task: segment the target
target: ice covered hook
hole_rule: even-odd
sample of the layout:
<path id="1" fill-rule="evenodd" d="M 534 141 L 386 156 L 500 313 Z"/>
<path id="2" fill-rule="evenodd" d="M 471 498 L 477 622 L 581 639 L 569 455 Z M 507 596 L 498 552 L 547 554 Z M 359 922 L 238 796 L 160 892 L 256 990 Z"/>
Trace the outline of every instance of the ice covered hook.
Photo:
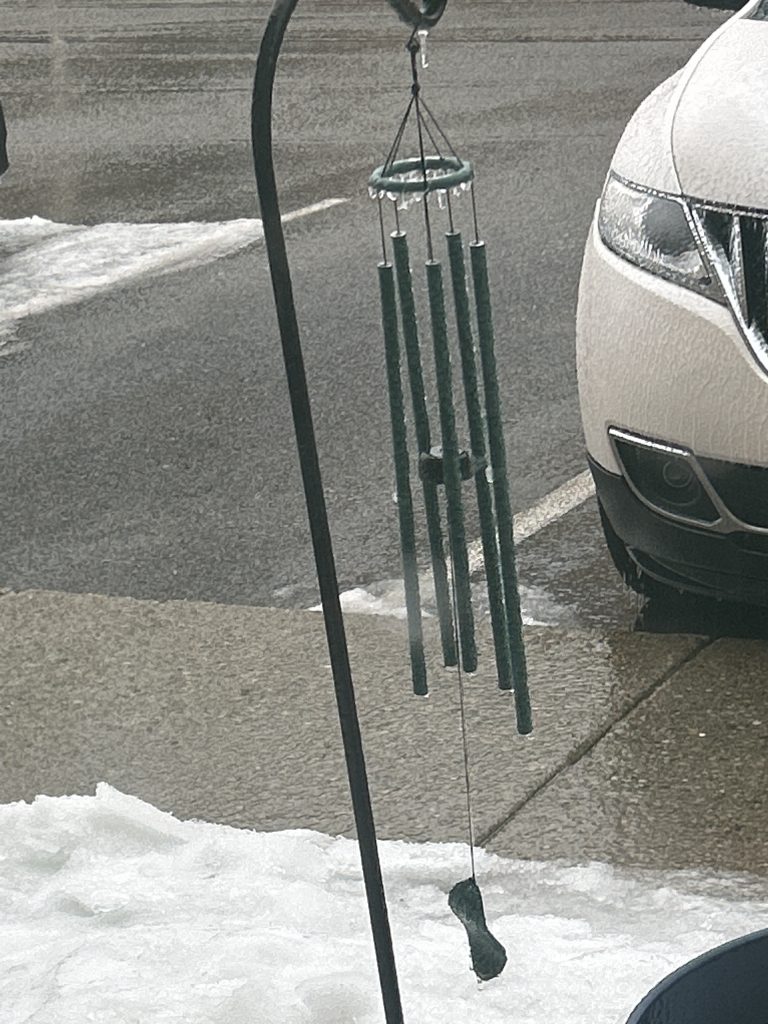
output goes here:
<path id="1" fill-rule="evenodd" d="M 428 29 L 419 29 L 417 32 L 419 42 L 420 60 L 422 69 L 427 69 L 429 65 L 427 49 Z"/>

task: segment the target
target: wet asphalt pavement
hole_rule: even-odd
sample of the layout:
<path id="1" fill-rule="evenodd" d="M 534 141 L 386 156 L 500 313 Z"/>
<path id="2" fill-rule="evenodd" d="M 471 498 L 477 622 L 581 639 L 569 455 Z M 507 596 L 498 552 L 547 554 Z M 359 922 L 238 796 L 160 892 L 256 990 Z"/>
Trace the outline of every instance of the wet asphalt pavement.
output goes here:
<path id="1" fill-rule="evenodd" d="M 316 597 L 313 570 L 263 246 L 257 244 L 241 254 L 167 277 L 148 277 L 77 304 L 21 321 L 0 362 L 2 459 L 0 467 L 0 584 L 166 599 L 189 598 L 246 604 L 304 606 Z M 678 67 L 723 16 L 677 2 L 452 2 L 443 21 L 432 34 L 424 90 L 454 144 L 477 166 L 480 218 L 492 265 L 498 352 L 515 509 L 521 511 L 585 468 L 574 383 L 574 311 L 582 244 L 613 148 L 632 109 L 651 88 Z M 6 3 L 0 49 L 12 168 L 0 188 L 0 218 L 38 216 L 69 223 L 217 220 L 257 216 L 248 134 L 251 75 L 266 8 L 265 4 L 29 4 Z M 276 83 L 275 143 L 284 212 L 332 196 L 349 202 L 291 224 L 288 241 L 341 584 L 345 588 L 398 575 L 399 564 L 375 279 L 378 250 L 375 210 L 365 194 L 366 176 L 385 154 L 409 93 L 404 30 L 386 4 L 349 5 L 304 1 L 293 20 Z M 631 625 L 635 610 L 603 551 L 593 501 L 521 547 L 521 568 L 575 624 Z"/>

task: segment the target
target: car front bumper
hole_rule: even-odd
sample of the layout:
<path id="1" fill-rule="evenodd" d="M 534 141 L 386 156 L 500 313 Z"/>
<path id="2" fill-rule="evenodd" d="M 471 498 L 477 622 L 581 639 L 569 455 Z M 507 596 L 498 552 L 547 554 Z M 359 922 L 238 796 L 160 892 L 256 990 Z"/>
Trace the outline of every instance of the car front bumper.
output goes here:
<path id="1" fill-rule="evenodd" d="M 640 572 L 678 589 L 768 606 L 768 375 L 744 339 L 729 308 L 651 274 L 614 255 L 599 239 L 595 217 L 586 247 L 580 285 L 577 324 L 577 367 L 582 420 L 589 459 L 601 505 L 612 527 Z M 689 459 L 712 502 L 710 522 L 695 520 L 682 508 L 678 514 L 638 485 L 637 476 L 621 454 L 618 437 Z"/>
<path id="2" fill-rule="evenodd" d="M 741 532 L 723 534 L 677 522 L 650 508 L 640 500 L 620 474 L 611 472 L 589 457 L 589 465 L 595 482 L 597 496 L 612 528 L 626 547 L 628 555 L 640 572 L 673 588 L 727 600 L 768 606 L 768 536 Z"/>

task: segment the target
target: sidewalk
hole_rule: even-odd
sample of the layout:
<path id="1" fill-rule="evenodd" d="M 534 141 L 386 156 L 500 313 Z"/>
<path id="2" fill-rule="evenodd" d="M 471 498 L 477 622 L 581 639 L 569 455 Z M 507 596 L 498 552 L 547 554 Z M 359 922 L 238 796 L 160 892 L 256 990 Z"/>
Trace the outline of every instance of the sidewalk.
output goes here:
<path id="1" fill-rule="evenodd" d="M 0 802 L 92 790 L 101 779 L 173 813 L 257 829 L 307 828 L 353 835 L 353 823 L 322 618 L 318 613 L 26 591 L 0 597 Z M 702 867 L 768 872 L 768 645 L 762 642 L 618 633 L 606 636 L 531 626 L 526 631 L 535 725 L 532 737 L 517 736 L 510 698 L 496 690 L 490 636 L 479 635 L 481 671 L 466 686 L 476 841 L 496 852 L 519 857 L 593 859 L 653 867 Z M 432 695 L 421 700 L 410 693 L 404 622 L 352 614 L 345 618 L 377 826 L 381 838 L 466 841 L 467 828 L 456 674 L 440 668 L 435 623 L 427 623 Z"/>

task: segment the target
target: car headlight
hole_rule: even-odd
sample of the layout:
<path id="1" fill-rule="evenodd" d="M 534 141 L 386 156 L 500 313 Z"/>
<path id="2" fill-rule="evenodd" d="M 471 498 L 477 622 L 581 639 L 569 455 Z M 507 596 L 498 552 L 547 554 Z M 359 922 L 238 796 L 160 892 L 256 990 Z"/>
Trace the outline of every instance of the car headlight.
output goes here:
<path id="1" fill-rule="evenodd" d="M 719 302 L 725 303 L 723 291 L 716 277 L 710 273 L 698 248 L 683 200 L 677 197 L 659 194 L 627 182 L 611 173 L 606 183 L 599 207 L 598 230 L 603 243 L 619 256 L 648 271 Z"/>

